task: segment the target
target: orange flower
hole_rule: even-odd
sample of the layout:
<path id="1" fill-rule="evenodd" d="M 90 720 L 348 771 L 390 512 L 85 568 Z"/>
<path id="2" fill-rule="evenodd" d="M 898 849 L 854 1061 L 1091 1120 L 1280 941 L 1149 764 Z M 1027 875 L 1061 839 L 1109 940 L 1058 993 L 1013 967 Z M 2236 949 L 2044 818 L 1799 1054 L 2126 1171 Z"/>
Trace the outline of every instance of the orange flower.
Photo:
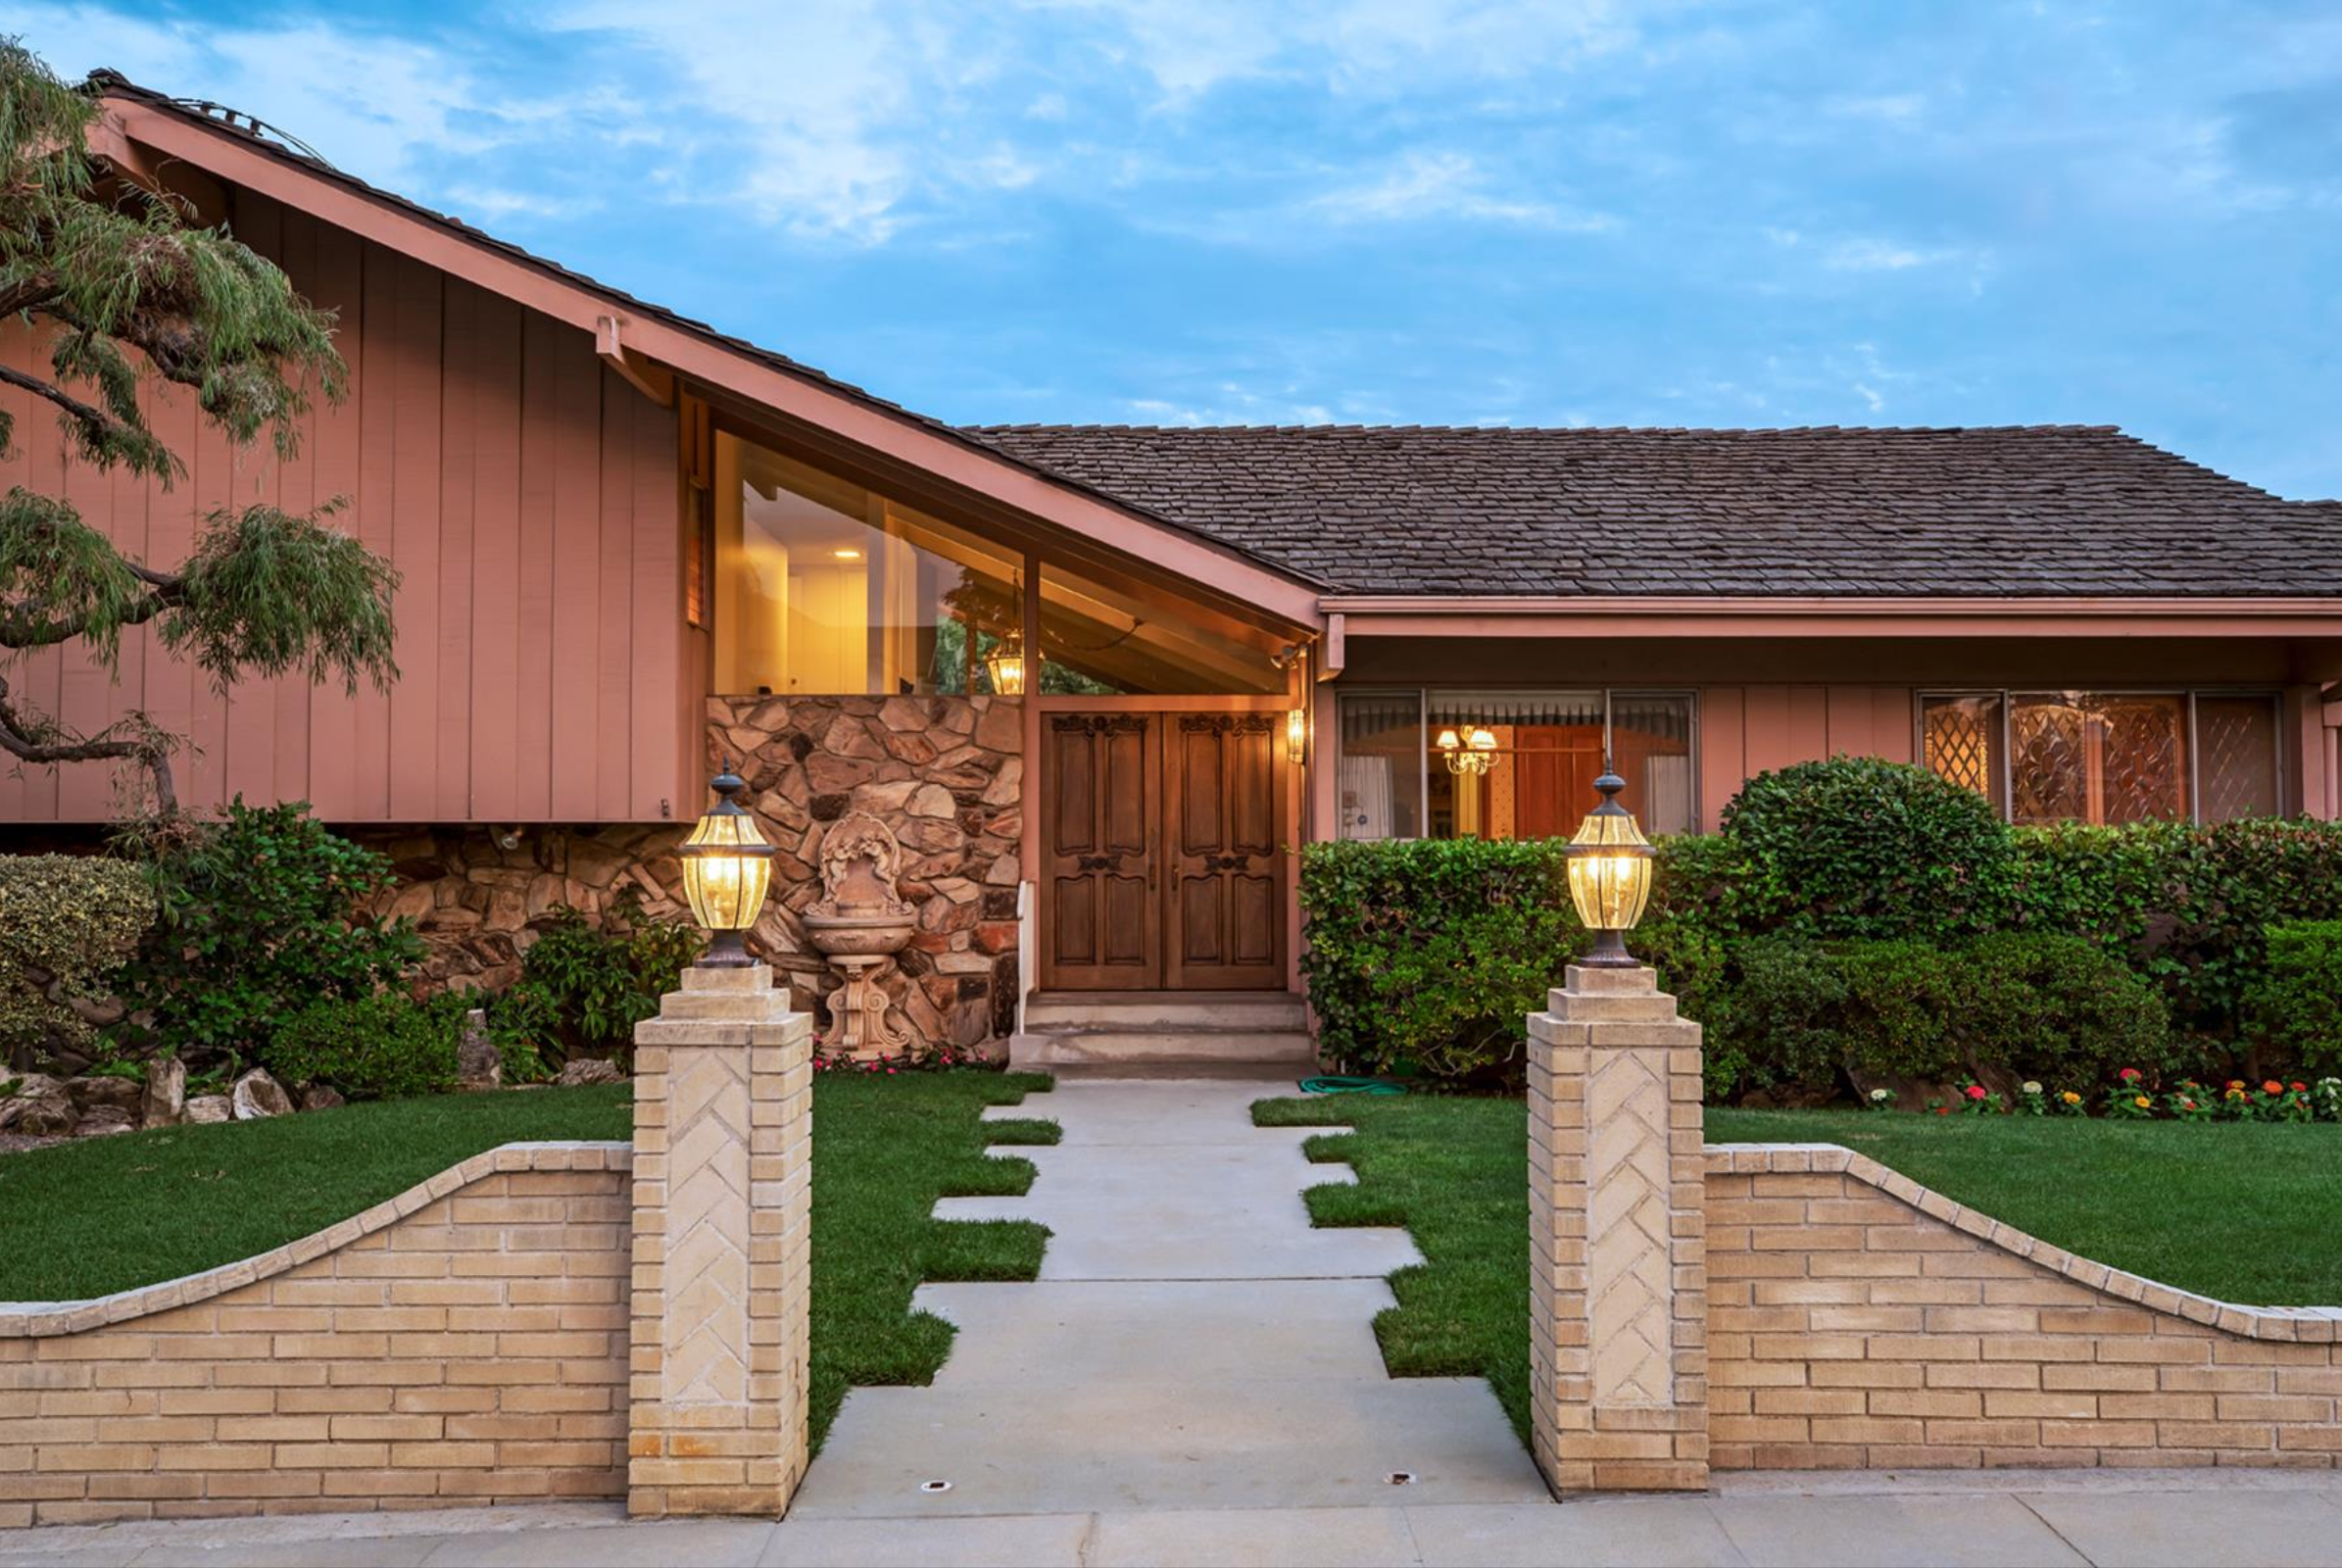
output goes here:
<path id="1" fill-rule="evenodd" d="M 2283 1092 L 2283 1085 L 2277 1081 L 2272 1080 L 2264 1082 L 2263 1089 L 2264 1093 L 2270 1096 L 2277 1096 Z"/>
<path id="2" fill-rule="evenodd" d="M 2230 1080 L 2226 1087 L 2231 1091 L 2241 1091 L 2245 1086 L 2242 1080 Z"/>
<path id="3" fill-rule="evenodd" d="M 2134 1098 L 2133 1104 L 2141 1108 L 2150 1108 L 2152 1102 L 2148 1097 L 2140 1096 Z"/>
<path id="4" fill-rule="evenodd" d="M 2078 1093 L 2071 1091 L 2061 1092 L 2060 1098 L 2063 1102 L 2070 1104 L 2079 1103 L 2082 1098 Z"/>

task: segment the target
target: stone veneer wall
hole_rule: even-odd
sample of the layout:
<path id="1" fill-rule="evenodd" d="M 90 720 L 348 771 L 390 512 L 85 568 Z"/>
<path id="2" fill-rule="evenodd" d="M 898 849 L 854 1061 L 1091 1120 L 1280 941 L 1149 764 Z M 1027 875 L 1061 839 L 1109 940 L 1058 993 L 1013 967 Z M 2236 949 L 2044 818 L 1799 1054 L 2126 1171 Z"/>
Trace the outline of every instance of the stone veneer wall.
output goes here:
<path id="1" fill-rule="evenodd" d="M 913 943 L 882 982 L 910 1033 L 928 1045 L 973 1046 L 1013 1033 L 1019 993 L 1017 894 L 1023 779 L 1021 704 L 1014 699 L 977 698 L 717 698 L 708 703 L 708 763 L 729 755 L 751 786 L 749 799 L 767 836 L 779 844 L 772 903 L 750 942 L 790 982 L 793 1007 L 814 1013 L 819 1030 L 831 1025 L 823 999 L 838 981 L 804 938 L 797 915 L 821 895 L 816 862 L 820 830 L 850 809 L 867 810 L 894 830 L 905 851 L 902 891 L 920 910 Z M 523 826 L 512 849 L 499 847 L 494 826 L 352 830 L 351 836 L 390 856 L 403 884 L 385 907 L 415 920 L 430 949 L 424 974 L 436 986 L 497 990 L 512 983 L 537 924 L 556 905 L 568 904 L 596 917 L 629 886 L 654 916 L 688 917 L 674 850 L 705 802 L 676 802 L 679 823 L 660 826 Z"/>
<path id="2" fill-rule="evenodd" d="M 2254 1310 L 2175 1291 L 2037 1242 L 1841 1147 L 1709 1147 L 1706 1201 L 1711 1464 L 1718 1469 L 1776 1469 L 2235 1464 L 2332 1468 L 2341 1456 L 2342 1307 Z"/>
<path id="3" fill-rule="evenodd" d="M 626 1486 L 631 1148 L 624 1144 L 531 1144 L 490 1150 L 362 1214 L 275 1251 L 183 1279 L 84 1302 L 0 1305 L 0 1528 L 118 1520 L 442 1506 L 552 1498 L 623 1496 Z"/>

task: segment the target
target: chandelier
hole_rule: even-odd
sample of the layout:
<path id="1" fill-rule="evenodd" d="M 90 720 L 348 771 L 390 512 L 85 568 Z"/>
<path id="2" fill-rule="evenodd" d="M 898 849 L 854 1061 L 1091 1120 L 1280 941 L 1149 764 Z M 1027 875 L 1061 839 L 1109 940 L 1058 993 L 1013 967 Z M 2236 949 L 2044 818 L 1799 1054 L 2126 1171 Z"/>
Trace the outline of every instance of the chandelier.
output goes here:
<path id="1" fill-rule="evenodd" d="M 1457 775 L 1486 775 L 1493 764 L 1498 741 L 1492 730 L 1478 726 L 1467 726 L 1461 733 L 1455 728 L 1442 729 L 1436 741 L 1450 772 Z"/>

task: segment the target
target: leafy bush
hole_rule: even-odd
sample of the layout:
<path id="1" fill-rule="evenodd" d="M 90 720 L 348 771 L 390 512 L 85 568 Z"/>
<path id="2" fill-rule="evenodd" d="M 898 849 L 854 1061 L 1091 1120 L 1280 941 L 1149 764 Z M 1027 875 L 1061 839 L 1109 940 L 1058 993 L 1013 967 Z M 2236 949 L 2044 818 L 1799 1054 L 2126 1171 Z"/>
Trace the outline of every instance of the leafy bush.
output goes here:
<path id="1" fill-rule="evenodd" d="M 352 1100 L 407 1098 L 451 1090 L 458 1082 L 458 1047 L 469 999 L 459 994 L 443 994 L 422 1002 L 392 988 L 364 997 L 323 999 L 309 1004 L 276 1029 L 260 1053 L 261 1063 L 284 1085 L 326 1083 Z"/>
<path id="2" fill-rule="evenodd" d="M 318 1000 L 365 998 L 399 978 L 423 953 L 410 923 L 369 917 L 365 906 L 395 885 L 388 858 L 335 835 L 311 817 L 304 802 L 251 808 L 238 798 L 222 816 L 163 849 L 150 865 L 158 917 L 113 983 L 122 1004 L 149 1016 L 147 1034 L 164 1049 L 187 1058 L 207 1052 L 238 1059 L 255 1052 L 296 1013 Z"/>
<path id="3" fill-rule="evenodd" d="M 1825 938 L 1919 938 L 1940 942 L 1988 929 L 2007 916 L 2013 882 L 2014 854 L 2010 831 L 1983 798 L 1922 768 L 1877 760 L 1840 757 L 1759 774 L 1724 808 L 1722 827 L 1748 863 L 1739 915 L 1763 926 L 1785 926 Z"/>
<path id="4" fill-rule="evenodd" d="M 2317 1075 L 2342 1073 L 2342 919 L 2278 923 L 2266 929 L 2267 960 L 2262 973 L 2246 988 L 2242 1007 L 2248 1034 L 2270 1049 L 2284 1062 L 2297 1062 L 2306 1072 Z"/>
<path id="5" fill-rule="evenodd" d="M 2171 1062 L 2173 1051 L 2165 1004 L 2154 987 L 2082 939 L 2052 934 L 1996 933 L 1955 950 L 1908 940 L 1824 944 L 1781 937 L 1752 939 L 1737 948 L 1730 1047 L 1745 1061 L 1743 1087 L 1833 1086 L 1843 1071 L 1943 1082 L 1974 1077 L 2091 1086 L 2125 1065 L 2157 1070 Z"/>
<path id="6" fill-rule="evenodd" d="M 521 1051 L 564 1060 L 575 1054 L 624 1058 L 630 1050 L 634 1024 L 657 1013 L 661 995 L 678 987 L 681 971 L 697 958 L 702 945 L 699 930 L 685 921 L 654 919 L 645 912 L 635 890 L 627 886 L 613 898 L 599 927 L 573 906 L 558 906 L 522 958 L 522 977 L 490 1010 L 491 1026 L 509 1062 Z"/>
<path id="7" fill-rule="evenodd" d="M 1501 1072 L 1524 1051 L 1523 1023 L 1586 941 L 1562 888 L 1559 842 L 1460 839 L 1316 844 L 1305 850 L 1299 896 L 1310 942 L 1303 961 L 1326 1054 L 1354 1070 L 1381 1073 L 1406 1069 L 1453 1079 Z"/>
<path id="8" fill-rule="evenodd" d="M 154 898 L 138 867 L 121 860 L 56 855 L 0 857 L 0 1059 L 36 1067 L 57 1048 L 87 1048 L 94 1032 L 75 1004 L 89 1005 L 102 998 L 104 974 L 135 945 L 154 917 Z"/>

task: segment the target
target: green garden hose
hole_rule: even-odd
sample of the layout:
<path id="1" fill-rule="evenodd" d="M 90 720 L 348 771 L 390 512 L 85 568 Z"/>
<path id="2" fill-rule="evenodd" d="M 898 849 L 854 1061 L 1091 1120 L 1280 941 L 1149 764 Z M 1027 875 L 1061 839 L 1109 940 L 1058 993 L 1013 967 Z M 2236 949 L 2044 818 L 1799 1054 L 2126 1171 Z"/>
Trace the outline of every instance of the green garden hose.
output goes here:
<path id="1" fill-rule="evenodd" d="M 1304 1094 L 1358 1094 L 1384 1096 L 1401 1095 L 1406 1092 L 1401 1085 L 1386 1080 L 1366 1077 L 1313 1076 L 1299 1081 L 1298 1087 Z"/>

